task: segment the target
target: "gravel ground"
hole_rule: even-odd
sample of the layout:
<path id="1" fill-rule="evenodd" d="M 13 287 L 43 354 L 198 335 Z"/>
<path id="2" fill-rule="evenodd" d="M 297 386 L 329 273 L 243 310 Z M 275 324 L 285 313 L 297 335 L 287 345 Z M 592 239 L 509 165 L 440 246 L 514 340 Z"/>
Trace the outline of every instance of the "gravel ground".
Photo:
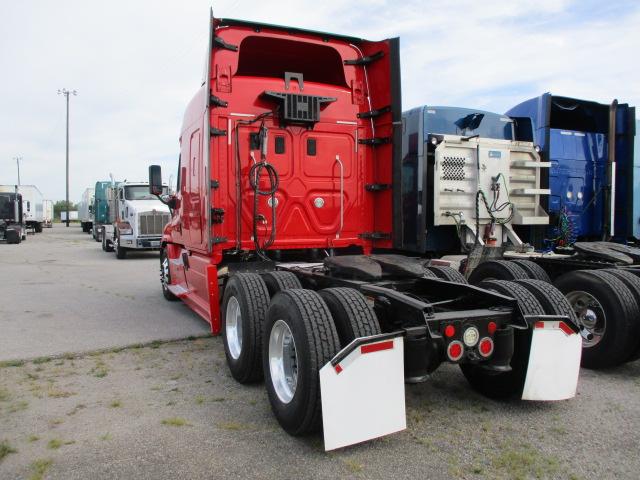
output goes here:
<path id="1" fill-rule="evenodd" d="M 426 383 L 406 387 L 408 426 L 405 432 L 326 454 L 319 434 L 296 439 L 282 432 L 271 413 L 263 385 L 240 386 L 229 375 L 220 338 L 186 338 L 206 331 L 204 322 L 180 304 L 163 301 L 157 283 L 157 257 L 149 254 L 119 262 L 99 249 L 83 234 L 58 227 L 10 251 L 0 244 L 0 265 L 18 284 L 1 287 L 2 298 L 19 298 L 20 308 L 0 303 L 0 358 L 29 358 L 33 360 L 0 362 L 0 479 L 171 478 L 373 478 L 487 479 L 500 478 L 638 478 L 640 470 L 640 361 L 607 371 L 582 371 L 576 399 L 557 403 L 493 402 L 471 391 L 457 367 L 445 365 Z M 122 345 L 179 335 L 186 339 L 126 348 Z M 114 347 L 105 352 L 64 355 L 53 359 L 46 355 Z M 74 302 L 59 301 L 71 291 Z M 118 315 L 103 314 L 111 307 Z"/>
<path id="2" fill-rule="evenodd" d="M 473 393 L 457 368 L 445 365 L 427 383 L 407 387 L 408 429 L 401 433 L 331 453 L 324 453 L 321 435 L 293 439 L 281 430 L 271 413 L 263 385 L 241 386 L 229 376 L 220 339 L 202 338 L 97 354 L 26 363 L 0 369 L 0 442 L 14 451 L 0 461 L 0 479 L 27 478 L 44 468 L 47 479 L 115 478 L 312 478 L 316 479 L 355 478 L 622 478 L 637 479 L 640 468 L 638 449 L 640 442 L 640 362 L 606 372 L 583 371 L 577 399 L 556 403 L 493 402 Z"/>
<path id="3" fill-rule="evenodd" d="M 57 223 L 52 229 L 45 229 L 41 234 L 29 235 L 27 241 L 17 245 L 0 244 L 0 270 L 2 277 L 0 288 L 0 360 L 31 358 L 68 352 L 88 351 L 162 339 L 174 339 L 209 333 L 207 325 L 180 303 L 170 304 L 163 299 L 159 282 L 159 263 L 157 251 L 131 253 L 126 260 L 117 260 L 114 253 L 104 253 L 96 242 L 77 225 L 67 228 Z"/>

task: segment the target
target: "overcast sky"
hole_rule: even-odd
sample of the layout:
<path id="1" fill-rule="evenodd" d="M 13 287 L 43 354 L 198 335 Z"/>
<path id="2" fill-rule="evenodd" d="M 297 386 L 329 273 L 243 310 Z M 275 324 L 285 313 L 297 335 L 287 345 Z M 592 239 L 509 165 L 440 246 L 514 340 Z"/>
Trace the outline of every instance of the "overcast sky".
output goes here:
<path id="1" fill-rule="evenodd" d="M 79 96 L 71 98 L 71 201 L 78 201 L 83 190 L 112 173 L 118 179 L 145 180 L 149 163 L 162 164 L 166 177 L 176 169 L 179 131 L 184 108 L 199 86 L 207 38 L 209 1 L 62 1 L 2 0 L 0 12 L 0 184 L 16 183 L 15 156 L 22 156 L 21 179 L 24 184 L 37 184 L 47 199 L 65 198 L 65 119 L 64 98 L 56 93 L 59 88 L 76 89 Z M 640 1 L 554 0 L 461 0 L 453 2 L 372 0 L 367 2 L 332 0 L 259 1 L 223 0 L 215 2 L 214 15 L 302 27 L 375 39 L 400 35 L 404 109 L 424 104 L 460 106 L 503 112 L 520 101 L 547 92 L 609 103 L 614 98 L 640 106 Z"/>

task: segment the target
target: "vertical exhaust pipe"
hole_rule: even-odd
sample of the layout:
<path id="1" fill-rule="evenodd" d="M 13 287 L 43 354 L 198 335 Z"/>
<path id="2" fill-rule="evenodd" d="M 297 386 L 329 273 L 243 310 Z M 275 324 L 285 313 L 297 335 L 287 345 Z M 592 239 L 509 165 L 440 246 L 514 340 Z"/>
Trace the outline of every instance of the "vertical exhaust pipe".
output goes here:
<path id="1" fill-rule="evenodd" d="M 604 210 L 604 225 L 602 239 L 607 240 L 614 236 L 615 226 L 615 205 L 616 183 L 616 160 L 615 156 L 616 142 L 616 119 L 618 102 L 615 98 L 610 106 L 609 113 L 608 144 L 608 158 L 606 174 L 606 182 Z"/>

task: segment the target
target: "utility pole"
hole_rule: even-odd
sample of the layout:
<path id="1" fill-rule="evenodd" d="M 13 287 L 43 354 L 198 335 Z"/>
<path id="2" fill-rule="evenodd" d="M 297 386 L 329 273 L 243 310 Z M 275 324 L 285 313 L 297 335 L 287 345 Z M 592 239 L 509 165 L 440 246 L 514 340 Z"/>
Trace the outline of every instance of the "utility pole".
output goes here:
<path id="1" fill-rule="evenodd" d="M 21 183 L 20 178 L 20 162 L 22 159 L 22 157 L 14 157 L 15 161 L 16 159 L 17 167 L 17 172 L 18 178 L 17 184 L 19 187 Z"/>
<path id="2" fill-rule="evenodd" d="M 69 227 L 69 220 L 70 222 L 69 213 L 69 94 L 76 96 L 78 91 L 74 90 L 70 91 L 65 88 L 58 90 L 58 94 L 64 95 L 66 99 L 66 227 Z"/>

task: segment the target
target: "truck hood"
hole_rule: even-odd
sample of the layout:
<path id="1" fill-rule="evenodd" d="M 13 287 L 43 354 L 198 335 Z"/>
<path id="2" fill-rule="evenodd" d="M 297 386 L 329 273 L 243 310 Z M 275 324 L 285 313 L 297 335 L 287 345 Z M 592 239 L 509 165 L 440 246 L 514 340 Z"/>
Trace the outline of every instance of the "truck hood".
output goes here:
<path id="1" fill-rule="evenodd" d="M 127 205 L 130 213 L 142 213 L 155 211 L 163 213 L 169 213 L 169 208 L 158 200 L 127 200 Z"/>

